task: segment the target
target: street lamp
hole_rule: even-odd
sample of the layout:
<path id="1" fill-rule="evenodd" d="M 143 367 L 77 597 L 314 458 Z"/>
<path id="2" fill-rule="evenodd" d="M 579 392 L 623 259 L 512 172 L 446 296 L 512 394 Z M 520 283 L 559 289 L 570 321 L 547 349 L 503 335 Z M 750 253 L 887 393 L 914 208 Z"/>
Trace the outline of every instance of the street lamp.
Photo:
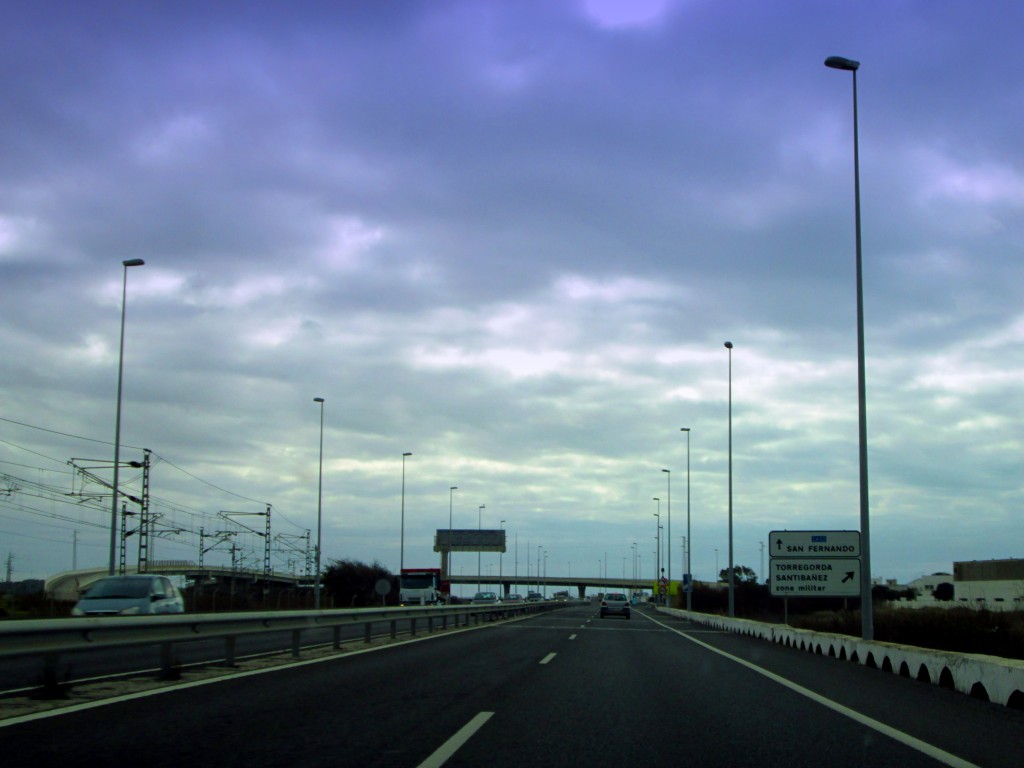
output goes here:
<path id="1" fill-rule="evenodd" d="M 401 503 L 400 549 L 400 565 L 399 582 L 401 586 L 402 571 L 404 571 L 404 525 L 405 503 L 405 470 L 406 458 L 413 455 L 411 452 L 404 452 L 402 455 L 402 480 Z"/>
<path id="2" fill-rule="evenodd" d="M 451 568 L 452 526 L 453 492 L 459 488 L 453 485 L 450 489 L 450 501 L 448 539 L 447 575 L 449 582 L 449 601 L 451 598 Z"/>
<path id="3" fill-rule="evenodd" d="M 671 567 L 671 472 L 667 469 L 662 469 L 662 472 L 667 473 L 667 525 L 666 529 L 667 541 L 666 549 L 667 567 L 667 577 L 670 583 L 672 574 Z"/>
<path id="4" fill-rule="evenodd" d="M 548 556 L 548 551 L 544 550 L 543 569 L 543 586 L 542 595 L 546 600 L 547 579 L 547 575 L 546 568 Z"/>
<path id="5" fill-rule="evenodd" d="M 728 385 L 728 575 L 728 617 L 735 617 L 734 592 L 733 553 L 733 479 L 732 456 L 732 353 L 733 345 L 731 341 L 727 341 L 723 344 L 728 351 L 729 362 Z"/>
<path id="6" fill-rule="evenodd" d="M 861 599 L 862 637 L 866 640 L 873 640 L 873 610 L 871 592 L 870 536 L 866 404 L 865 354 L 863 299 L 861 219 L 860 204 L 858 120 L 857 101 L 857 72 L 860 62 L 832 55 L 825 62 L 826 67 L 852 72 L 853 102 L 853 132 L 854 154 L 856 282 L 858 366 L 859 453 L 860 488 L 861 562 Z"/>
<path id="7" fill-rule="evenodd" d="M 313 401 L 320 404 L 320 437 L 319 460 L 318 499 L 317 524 L 317 539 L 315 565 L 314 608 L 319 611 L 321 604 L 321 584 L 322 520 L 322 484 L 323 450 L 324 397 L 316 397 Z"/>
<path id="8" fill-rule="evenodd" d="M 686 434 L 687 440 L 687 534 L 686 539 L 688 543 L 688 547 L 686 551 L 685 560 L 686 578 L 689 582 L 686 586 L 686 611 L 692 611 L 692 599 L 693 581 L 690 552 L 692 551 L 692 543 L 690 525 L 691 521 L 690 510 L 690 428 L 684 427 L 680 430 Z"/>
<path id="9" fill-rule="evenodd" d="M 536 564 L 536 574 L 537 592 L 541 592 L 541 551 L 543 545 L 539 544 Z"/>
<path id="10" fill-rule="evenodd" d="M 503 551 L 499 549 L 499 580 L 498 582 L 499 592 L 504 598 L 504 590 L 502 584 L 503 567 L 502 565 Z M 499 524 L 501 529 L 504 530 L 504 525 L 506 520 L 502 519 Z"/>
<path id="11" fill-rule="evenodd" d="M 654 515 L 657 519 L 657 549 L 656 556 L 657 560 L 656 565 L 656 581 L 660 580 L 662 574 L 661 570 L 662 554 L 661 550 L 660 531 L 662 527 L 660 520 L 660 497 L 654 497 L 651 499 L 657 502 L 658 512 Z"/>
<path id="12" fill-rule="evenodd" d="M 481 554 L 478 549 L 478 591 L 481 591 L 482 587 L 481 576 Z M 479 505 L 478 510 L 478 534 L 480 533 L 482 524 L 482 509 L 486 508 L 486 505 Z"/>
<path id="13" fill-rule="evenodd" d="M 141 259 L 122 260 L 123 268 L 122 312 L 121 319 L 120 342 L 116 408 L 114 455 L 111 512 L 111 523 L 109 557 L 108 575 L 115 575 L 115 560 L 117 548 L 117 528 L 119 491 L 120 437 L 123 370 L 125 326 L 127 271 L 129 267 L 143 266 L 145 262 Z"/>

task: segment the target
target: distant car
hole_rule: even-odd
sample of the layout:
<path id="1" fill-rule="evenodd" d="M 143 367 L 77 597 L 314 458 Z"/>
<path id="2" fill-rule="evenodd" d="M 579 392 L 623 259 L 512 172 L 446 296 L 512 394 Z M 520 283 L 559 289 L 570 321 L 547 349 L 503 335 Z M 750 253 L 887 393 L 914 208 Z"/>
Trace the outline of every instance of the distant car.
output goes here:
<path id="1" fill-rule="evenodd" d="M 176 614 L 184 612 L 184 599 L 178 590 L 167 577 L 152 575 L 128 575 L 102 578 L 91 585 L 72 609 L 71 616 L 120 616 L 135 615 Z"/>
<path id="2" fill-rule="evenodd" d="M 495 604 L 499 602 L 496 593 L 487 591 L 482 591 L 475 594 L 471 602 L 472 605 L 480 605 Z"/>
<path id="3" fill-rule="evenodd" d="M 601 601 L 600 616 L 602 619 L 609 615 L 621 615 L 630 620 L 630 605 L 628 597 L 622 593 L 606 593 Z"/>
<path id="4" fill-rule="evenodd" d="M 526 598 L 527 602 L 540 602 L 544 600 L 543 596 L 538 592 L 533 591 L 529 591 Z"/>
<path id="5" fill-rule="evenodd" d="M 516 593 L 512 593 L 505 598 L 504 602 L 518 602 L 523 601 L 523 595 Z"/>

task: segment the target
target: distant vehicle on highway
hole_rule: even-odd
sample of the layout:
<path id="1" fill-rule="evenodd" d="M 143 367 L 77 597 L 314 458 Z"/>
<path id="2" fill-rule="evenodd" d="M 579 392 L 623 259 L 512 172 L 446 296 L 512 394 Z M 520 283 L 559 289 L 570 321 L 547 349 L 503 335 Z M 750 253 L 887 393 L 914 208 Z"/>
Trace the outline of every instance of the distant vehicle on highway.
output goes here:
<path id="1" fill-rule="evenodd" d="M 540 602 L 544 600 L 544 599 L 541 593 L 534 591 L 529 591 L 526 598 L 527 602 Z"/>
<path id="2" fill-rule="evenodd" d="M 505 598 L 504 602 L 518 602 L 523 601 L 523 595 L 516 593 L 511 593 Z"/>
<path id="3" fill-rule="evenodd" d="M 71 616 L 114 616 L 184 613 L 184 599 L 178 590 L 167 577 L 152 575 L 107 576 L 91 585 L 71 611 Z"/>
<path id="4" fill-rule="evenodd" d="M 600 616 L 602 619 L 609 615 L 615 614 L 625 616 L 623 617 L 630 620 L 630 602 L 626 595 L 622 593 L 606 593 L 601 601 Z"/>
<path id="5" fill-rule="evenodd" d="M 435 605 L 444 602 L 450 594 L 450 582 L 441 579 L 441 568 L 406 568 L 401 570 L 399 597 L 400 605 Z"/>
<path id="6" fill-rule="evenodd" d="M 475 594 L 471 602 L 474 605 L 480 605 L 495 604 L 499 602 L 496 593 L 488 591 L 482 591 Z"/>

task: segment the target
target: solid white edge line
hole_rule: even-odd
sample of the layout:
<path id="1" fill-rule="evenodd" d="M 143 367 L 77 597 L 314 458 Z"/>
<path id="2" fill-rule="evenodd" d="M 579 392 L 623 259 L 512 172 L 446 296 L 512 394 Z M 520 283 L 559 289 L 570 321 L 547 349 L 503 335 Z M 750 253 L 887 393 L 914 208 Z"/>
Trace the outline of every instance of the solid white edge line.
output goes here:
<path id="1" fill-rule="evenodd" d="M 541 665 L 545 665 L 555 658 L 557 654 L 553 652 L 546 656 L 539 662 Z"/>
<path id="2" fill-rule="evenodd" d="M 439 748 L 424 761 L 417 768 L 439 768 L 463 746 L 495 713 L 484 711 L 479 713 L 451 737 Z"/>
<path id="3" fill-rule="evenodd" d="M 981 768 L 974 764 L 915 737 L 825 697 L 779 675 L 701 641 L 650 616 L 644 616 L 649 620 L 710 651 L 750 669 L 789 689 L 863 725 L 887 736 L 952 768 Z"/>

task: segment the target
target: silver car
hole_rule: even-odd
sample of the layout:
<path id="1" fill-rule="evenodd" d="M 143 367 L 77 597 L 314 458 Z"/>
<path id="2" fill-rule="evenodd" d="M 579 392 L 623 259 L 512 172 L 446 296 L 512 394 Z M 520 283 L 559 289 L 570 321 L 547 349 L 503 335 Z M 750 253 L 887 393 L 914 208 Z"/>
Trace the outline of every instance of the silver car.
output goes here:
<path id="1" fill-rule="evenodd" d="M 630 619 L 630 603 L 628 597 L 622 593 L 606 593 L 601 601 L 600 612 L 600 616 L 602 619 L 609 615 L 620 615 L 627 619 Z"/>
<path id="2" fill-rule="evenodd" d="M 102 578 L 91 585 L 71 611 L 71 616 L 121 616 L 184 613 L 184 600 L 180 592 L 167 577 L 152 575 L 127 575 Z"/>
<path id="3" fill-rule="evenodd" d="M 471 602 L 472 605 L 477 605 L 498 604 L 498 599 L 496 593 L 487 591 L 482 591 L 475 594 Z"/>

